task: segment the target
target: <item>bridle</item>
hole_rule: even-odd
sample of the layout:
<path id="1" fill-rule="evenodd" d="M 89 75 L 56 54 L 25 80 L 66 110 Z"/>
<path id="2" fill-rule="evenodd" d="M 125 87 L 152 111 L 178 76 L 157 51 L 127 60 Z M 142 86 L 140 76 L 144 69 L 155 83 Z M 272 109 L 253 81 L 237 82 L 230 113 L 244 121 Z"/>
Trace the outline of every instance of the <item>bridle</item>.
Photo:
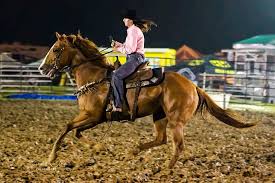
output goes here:
<path id="1" fill-rule="evenodd" d="M 80 66 L 81 65 L 90 61 L 93 61 L 98 59 L 105 55 L 110 53 L 114 51 L 112 50 L 97 56 L 93 58 L 88 59 L 86 62 L 81 62 L 80 64 L 72 65 L 68 66 L 68 65 L 63 67 L 62 69 L 58 68 L 58 65 L 60 65 L 60 62 L 61 56 L 65 48 L 65 46 L 62 46 L 61 49 L 59 49 L 54 60 L 54 64 L 53 69 L 54 69 L 58 72 L 68 72 Z M 114 43 L 113 37 L 111 36 L 109 36 L 109 40 L 111 44 L 112 47 Z M 106 50 L 110 48 L 113 48 L 111 47 L 106 47 L 106 48 L 100 51 L 101 52 Z M 117 58 L 118 60 L 118 57 Z"/>
<path id="2" fill-rule="evenodd" d="M 69 65 L 62 67 L 64 68 L 59 68 L 60 64 L 61 56 L 65 48 L 65 46 L 62 46 L 61 49 L 60 48 L 56 54 L 56 57 L 54 59 L 54 64 L 53 69 L 54 69 L 59 72 L 63 72 L 63 71 L 67 72 L 76 68 L 85 63 L 96 60 L 100 58 L 105 55 L 110 53 L 113 52 L 112 50 L 97 56 L 93 58 L 88 59 L 86 62 L 81 62 L 80 64 L 72 65 L 69 66 Z M 103 51 L 107 49 L 110 49 L 108 48 L 104 48 L 106 49 L 100 50 Z"/>
<path id="3" fill-rule="evenodd" d="M 61 56 L 65 48 L 65 46 L 62 46 L 58 51 L 56 54 L 56 57 L 54 59 L 54 64 L 53 69 L 55 69 L 57 71 L 61 72 L 65 70 L 68 66 L 64 66 L 64 67 L 60 69 L 59 67 L 60 65 Z"/>
<path id="4" fill-rule="evenodd" d="M 70 69 L 71 70 L 76 68 L 83 64 L 87 63 L 88 62 L 96 60 L 100 58 L 105 55 L 110 53 L 113 52 L 112 50 L 110 51 L 105 53 L 97 56 L 93 58 L 88 59 L 84 62 L 82 62 L 78 64 L 72 66 L 68 66 Z"/>

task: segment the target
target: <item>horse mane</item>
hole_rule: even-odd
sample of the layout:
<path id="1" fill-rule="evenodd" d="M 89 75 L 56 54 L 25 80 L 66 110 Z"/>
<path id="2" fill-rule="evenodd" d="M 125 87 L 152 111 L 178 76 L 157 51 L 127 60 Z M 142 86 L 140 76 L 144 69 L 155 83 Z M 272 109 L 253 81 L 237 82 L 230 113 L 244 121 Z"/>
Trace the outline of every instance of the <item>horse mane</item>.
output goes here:
<path id="1" fill-rule="evenodd" d="M 97 45 L 92 41 L 87 38 L 84 38 L 80 35 L 82 34 L 72 35 L 74 34 L 67 36 L 68 40 L 87 58 L 87 60 L 89 60 L 97 65 L 101 66 L 108 69 L 114 70 L 114 67 L 112 63 L 107 61 L 107 60 L 106 56 L 99 51 Z"/>

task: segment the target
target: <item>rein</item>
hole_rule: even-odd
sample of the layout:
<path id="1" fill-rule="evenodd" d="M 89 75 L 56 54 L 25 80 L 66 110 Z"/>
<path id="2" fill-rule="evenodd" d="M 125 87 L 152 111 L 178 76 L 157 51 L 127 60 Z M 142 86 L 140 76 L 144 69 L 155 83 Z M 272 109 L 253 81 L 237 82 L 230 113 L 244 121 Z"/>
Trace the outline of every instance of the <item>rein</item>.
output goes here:
<path id="1" fill-rule="evenodd" d="M 105 55 L 110 53 L 114 51 L 112 50 L 110 51 L 105 53 L 101 55 L 97 56 L 93 58 L 88 59 L 84 62 L 74 65 L 70 67 L 71 66 L 67 66 L 71 69 L 69 70 L 72 70 L 76 68 L 85 63 L 96 60 L 100 58 Z"/>
<path id="2" fill-rule="evenodd" d="M 55 59 L 54 60 L 54 64 L 53 69 L 54 69 L 61 73 L 62 72 L 67 72 L 76 68 L 85 63 L 96 60 L 100 58 L 105 55 L 110 53 L 114 51 L 112 50 L 107 52 L 103 54 L 97 56 L 93 58 L 88 59 L 84 62 L 71 66 L 65 66 L 62 68 L 61 69 L 59 68 L 58 67 L 60 60 L 62 54 L 65 48 L 63 46 L 58 52 L 56 55 Z M 100 51 L 103 51 L 110 48 L 106 48 Z"/>

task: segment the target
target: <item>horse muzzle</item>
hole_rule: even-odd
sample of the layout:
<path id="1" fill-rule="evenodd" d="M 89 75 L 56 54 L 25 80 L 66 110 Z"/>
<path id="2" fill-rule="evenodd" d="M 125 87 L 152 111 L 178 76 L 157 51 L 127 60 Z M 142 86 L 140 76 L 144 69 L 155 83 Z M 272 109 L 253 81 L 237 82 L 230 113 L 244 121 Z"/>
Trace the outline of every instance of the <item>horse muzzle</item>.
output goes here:
<path id="1" fill-rule="evenodd" d="M 57 72 L 57 69 L 52 66 L 44 64 L 44 65 L 39 67 L 38 69 L 42 75 L 46 75 L 48 77 L 52 79 L 54 78 Z"/>

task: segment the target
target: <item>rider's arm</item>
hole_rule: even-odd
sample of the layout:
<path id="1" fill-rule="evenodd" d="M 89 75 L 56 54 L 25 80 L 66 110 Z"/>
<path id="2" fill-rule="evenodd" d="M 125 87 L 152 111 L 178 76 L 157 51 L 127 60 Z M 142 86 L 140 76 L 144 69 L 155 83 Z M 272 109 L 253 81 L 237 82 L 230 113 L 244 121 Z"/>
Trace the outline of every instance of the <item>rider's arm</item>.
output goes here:
<path id="1" fill-rule="evenodd" d="M 136 30 L 137 29 L 128 29 L 127 31 L 127 35 L 125 43 L 118 46 L 117 49 L 120 52 L 126 54 L 130 54 L 134 52 L 136 52 L 137 46 L 138 34 Z"/>

